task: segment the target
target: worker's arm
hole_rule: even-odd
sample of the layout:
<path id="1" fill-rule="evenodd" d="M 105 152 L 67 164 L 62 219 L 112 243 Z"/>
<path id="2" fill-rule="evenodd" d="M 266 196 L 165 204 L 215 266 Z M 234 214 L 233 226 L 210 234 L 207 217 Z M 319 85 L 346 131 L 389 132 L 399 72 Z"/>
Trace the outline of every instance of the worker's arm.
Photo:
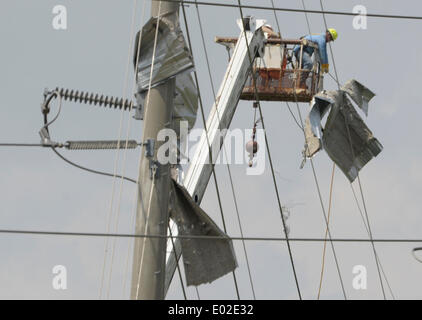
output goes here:
<path id="1" fill-rule="evenodd" d="M 325 35 L 322 36 L 319 36 L 316 42 L 318 43 L 319 54 L 321 59 L 322 68 L 322 72 L 328 72 L 329 68 L 329 65 L 327 51 L 326 45 L 327 46 L 325 39 Z"/>

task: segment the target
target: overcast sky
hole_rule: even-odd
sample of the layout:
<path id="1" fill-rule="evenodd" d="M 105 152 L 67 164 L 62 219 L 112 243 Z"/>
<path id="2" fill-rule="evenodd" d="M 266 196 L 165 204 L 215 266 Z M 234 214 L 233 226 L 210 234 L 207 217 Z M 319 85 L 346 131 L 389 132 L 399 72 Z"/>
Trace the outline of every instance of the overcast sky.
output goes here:
<path id="1" fill-rule="evenodd" d="M 44 88 L 64 87 L 132 98 L 134 76 L 131 61 L 133 35 L 146 20 L 142 21 L 143 1 L 138 0 L 135 18 L 136 28 L 131 28 L 134 1 L 91 0 L 33 1 L 28 0 L 14 1 L 0 2 L 0 35 L 2 46 L 0 53 L 0 142 L 39 143 L 38 132 L 42 125 L 40 107 Z M 337 29 L 339 36 L 332 46 L 339 77 L 342 84 L 353 77 L 375 92 L 377 96 L 369 103 L 369 117 L 364 119 L 385 149 L 361 171 L 361 180 L 374 238 L 422 238 L 422 213 L 420 203 L 422 176 L 420 165 L 422 158 L 419 128 L 422 113 L 420 106 L 421 44 L 416 35 L 421 31 L 421 21 L 368 18 L 367 30 L 354 30 L 351 16 L 326 15 L 328 25 Z M 109 213 L 112 218 L 111 232 L 132 233 L 136 185 L 116 180 L 113 187 L 113 179 L 88 173 L 66 164 L 47 148 L 0 148 L 0 228 L 86 232 L 106 232 Z M 0 298 L 81 299 L 98 299 L 100 292 L 105 243 L 104 238 L 19 235 L 2 234 L 0 244 Z M 294 122 L 284 102 L 263 102 L 262 107 L 282 202 L 292 212 L 288 222 L 291 237 L 324 237 L 325 224 L 310 164 L 299 170 L 304 136 Z M 259 176 L 246 176 L 246 165 L 231 165 L 244 236 L 282 237 L 282 226 L 268 162 L 264 174 Z M 141 140 L 142 122 L 133 120 L 129 114 L 103 108 L 65 102 L 60 117 L 50 129 L 55 141 L 125 138 L 128 125 L 131 139 Z M 286 243 L 247 241 L 247 249 L 257 299 L 298 299 Z M 367 243 L 336 243 L 335 246 L 348 299 L 380 299 L 382 295 L 371 245 Z M 419 244 L 375 244 L 394 294 L 398 299 L 422 299 L 422 265 L 412 257 L 411 250 Z M 238 36 L 239 9 L 199 6 L 214 84 L 219 87 L 227 66 L 227 50 L 213 42 L 214 36 Z M 368 238 L 347 178 L 337 169 L 335 173 L 330 233 L 336 238 Z M 110 268 L 113 239 L 109 239 L 103 290 L 103 297 L 126 300 L 129 296 L 132 243 L 127 239 L 117 239 L 113 264 Z M 302 297 L 315 300 L 318 290 L 323 243 L 291 243 Z M 125 162 L 123 152 L 107 151 L 62 151 L 69 159 L 88 167 L 113 173 L 117 153 L 118 171 L 136 179 L 140 152 L 128 150 Z M 349 1 L 324 0 L 325 10 L 352 12 L 354 5 L 364 5 L 370 13 L 422 15 L 422 4 L 418 1 L 369 0 Z M 210 110 L 213 100 L 195 7 L 189 5 L 186 9 L 192 37 L 194 56 L 206 113 Z M 218 165 L 216 169 L 229 236 L 240 236 L 226 165 Z M 308 33 L 304 13 L 277 12 L 282 35 L 287 38 L 297 38 Z M 201 299 L 236 299 L 232 276 L 228 275 L 212 283 L 198 287 Z M 343 299 L 342 293 L 330 246 L 328 249 L 321 299 Z M 325 207 L 327 208 L 332 162 L 324 152 L 319 152 L 314 161 Z M 241 299 L 252 299 L 252 293 L 241 242 L 236 241 L 235 246 L 239 267 L 236 271 Z M 240 101 L 231 128 L 250 129 L 253 122 L 252 102 Z M 211 181 L 201 206 L 221 227 L 221 219 L 214 185 Z M 68 18 L 68 30 L 55 30 L 52 26 L 53 6 L 66 5 Z M 354 290 L 352 268 L 363 264 L 368 270 L 368 290 Z M 67 268 L 68 290 L 54 290 L 52 267 L 62 265 Z M 311 33 L 322 33 L 325 28 L 321 14 L 309 14 Z M 245 10 L 244 14 L 266 19 L 276 27 L 273 11 Z M 175 276 L 167 297 L 173 299 L 183 299 L 180 283 Z M 302 8 L 302 0 L 273 0 L 277 7 Z M 244 0 L 243 4 L 271 6 L 271 0 Z M 306 9 L 320 10 L 319 1 L 305 0 Z M 335 83 L 326 76 L 325 89 L 336 89 Z M 197 299 L 194 288 L 187 288 L 188 299 Z M 147 1 L 145 17 L 149 17 L 151 2 Z M 306 114 L 309 105 L 301 103 L 302 114 Z M 199 116 L 196 127 L 203 127 Z M 129 271 L 125 271 L 129 253 Z M 353 183 L 358 196 L 358 185 Z"/>

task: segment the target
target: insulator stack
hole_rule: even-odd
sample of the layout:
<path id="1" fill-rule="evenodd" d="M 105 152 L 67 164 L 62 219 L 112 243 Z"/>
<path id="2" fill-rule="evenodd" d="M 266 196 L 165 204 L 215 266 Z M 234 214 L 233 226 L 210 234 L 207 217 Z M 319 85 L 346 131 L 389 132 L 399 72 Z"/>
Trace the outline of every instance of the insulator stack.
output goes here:
<path id="1" fill-rule="evenodd" d="M 61 88 L 56 88 L 56 90 L 61 96 L 65 100 L 73 101 L 83 103 L 96 105 L 118 109 L 129 110 L 133 104 L 131 100 L 121 98 L 113 97 L 81 91 Z"/>
<path id="2" fill-rule="evenodd" d="M 127 147 L 126 144 L 126 140 L 116 141 L 118 140 L 108 140 L 106 141 L 67 141 L 65 145 L 67 149 L 72 150 L 88 150 L 111 149 L 134 149 L 138 147 L 137 141 L 131 140 L 127 141 Z"/>

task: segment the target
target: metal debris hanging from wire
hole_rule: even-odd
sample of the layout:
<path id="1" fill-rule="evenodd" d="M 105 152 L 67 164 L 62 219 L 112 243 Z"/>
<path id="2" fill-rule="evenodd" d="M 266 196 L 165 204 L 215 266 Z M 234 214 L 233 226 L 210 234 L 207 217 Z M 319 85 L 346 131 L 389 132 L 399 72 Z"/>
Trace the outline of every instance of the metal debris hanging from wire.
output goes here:
<path id="1" fill-rule="evenodd" d="M 305 157 L 313 157 L 320 149 L 325 149 L 330 158 L 335 162 L 352 183 L 358 175 L 358 173 L 370 160 L 381 152 L 383 148 L 380 142 L 375 138 L 358 113 L 349 98 L 350 97 L 365 114 L 368 115 L 368 102 L 376 95 L 356 80 L 351 80 L 338 90 L 332 91 L 323 91 L 315 95 L 311 103 L 311 109 L 305 123 L 305 129 L 306 141 L 304 153 Z M 328 118 L 323 129 L 321 121 L 328 112 Z"/>

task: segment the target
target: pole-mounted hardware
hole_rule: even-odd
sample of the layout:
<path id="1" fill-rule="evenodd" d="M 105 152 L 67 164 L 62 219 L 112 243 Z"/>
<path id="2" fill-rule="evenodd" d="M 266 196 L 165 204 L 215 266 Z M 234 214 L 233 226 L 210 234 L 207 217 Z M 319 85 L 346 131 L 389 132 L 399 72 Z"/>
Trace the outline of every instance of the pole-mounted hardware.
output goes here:
<path id="1" fill-rule="evenodd" d="M 95 150 L 126 149 L 134 149 L 143 144 L 133 140 L 105 140 L 71 141 L 66 141 L 65 143 L 61 143 L 53 141 L 50 136 L 49 127 L 59 116 L 61 109 L 61 99 L 60 101 L 58 113 L 52 121 L 48 122 L 47 118 L 50 111 L 50 104 L 53 99 L 56 98 L 73 101 L 72 100 L 93 104 L 96 104 L 118 108 L 126 110 L 126 109 L 130 108 L 132 101 L 107 97 L 81 92 L 71 90 L 57 89 L 53 91 L 45 89 L 43 94 L 44 100 L 41 106 L 41 111 L 44 117 L 44 125 L 39 132 L 41 138 L 41 142 L 44 147 L 63 148 L 70 150 Z"/>
<path id="2" fill-rule="evenodd" d="M 154 160 L 155 140 L 153 139 L 147 139 L 145 144 L 144 142 L 145 150 L 145 157 L 149 160 L 150 178 L 151 180 L 155 175 L 155 178 L 157 178 L 159 174 L 159 168 L 160 164 L 158 160 Z"/>

